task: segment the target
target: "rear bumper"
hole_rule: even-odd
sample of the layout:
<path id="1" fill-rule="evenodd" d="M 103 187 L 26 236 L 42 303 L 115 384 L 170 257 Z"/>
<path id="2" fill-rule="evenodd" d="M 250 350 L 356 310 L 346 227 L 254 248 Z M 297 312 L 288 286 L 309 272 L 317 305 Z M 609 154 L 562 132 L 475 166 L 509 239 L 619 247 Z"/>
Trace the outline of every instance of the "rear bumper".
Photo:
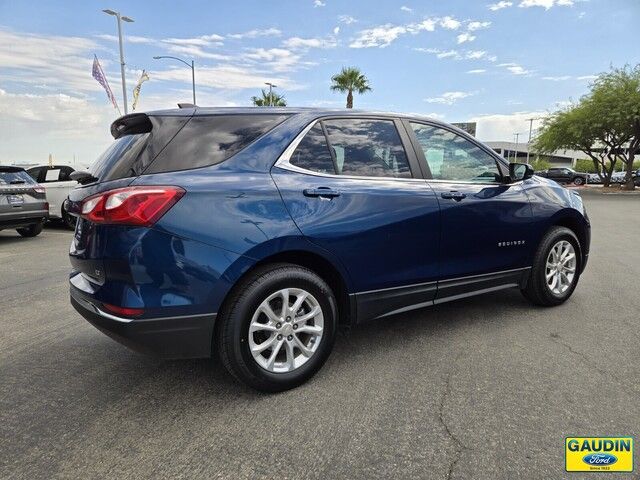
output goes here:
<path id="1" fill-rule="evenodd" d="M 25 211 L 16 209 L 15 211 L 0 211 L 0 229 L 21 228 L 36 223 L 43 222 L 49 217 L 49 213 L 48 209 L 29 210 Z"/>
<path id="2" fill-rule="evenodd" d="M 170 317 L 133 319 L 119 317 L 105 312 L 78 289 L 70 284 L 70 298 L 72 306 L 90 323 L 99 330 L 120 343 L 138 352 L 169 359 L 188 358 L 201 358 L 211 356 L 211 346 L 216 314 Z"/>

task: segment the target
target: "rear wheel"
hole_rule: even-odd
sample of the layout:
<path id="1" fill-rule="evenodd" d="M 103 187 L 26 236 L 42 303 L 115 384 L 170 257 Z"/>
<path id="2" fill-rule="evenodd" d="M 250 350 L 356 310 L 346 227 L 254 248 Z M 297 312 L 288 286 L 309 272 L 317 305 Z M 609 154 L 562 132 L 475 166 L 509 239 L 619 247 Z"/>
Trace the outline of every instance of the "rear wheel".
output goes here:
<path id="1" fill-rule="evenodd" d="M 21 236 L 26 237 L 34 237 L 38 235 L 42 232 L 43 228 L 43 222 L 38 222 L 40 223 L 33 224 L 23 228 L 18 228 L 17 231 Z"/>
<path id="2" fill-rule="evenodd" d="M 545 306 L 554 306 L 559 305 L 568 299 L 573 292 L 578 282 L 580 274 L 580 259 L 579 255 L 580 249 L 578 239 L 572 231 L 564 227 L 553 227 L 542 240 L 536 253 L 526 288 L 522 290 L 525 297 L 535 304 Z"/>
<path id="3" fill-rule="evenodd" d="M 322 366 L 330 353 L 334 342 L 337 323 L 337 310 L 334 294 L 325 282 L 309 269 L 291 264 L 276 264 L 259 268 L 235 289 L 222 313 L 216 337 L 217 349 L 224 365 L 233 376 L 251 387 L 262 391 L 275 392 L 294 388 L 312 377 Z"/>

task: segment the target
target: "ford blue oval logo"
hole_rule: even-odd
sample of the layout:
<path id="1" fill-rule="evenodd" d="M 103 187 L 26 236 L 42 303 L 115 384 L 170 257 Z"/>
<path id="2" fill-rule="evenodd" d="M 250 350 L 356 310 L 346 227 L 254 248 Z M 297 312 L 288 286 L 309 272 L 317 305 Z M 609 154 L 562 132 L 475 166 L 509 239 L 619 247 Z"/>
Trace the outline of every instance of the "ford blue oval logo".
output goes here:
<path id="1" fill-rule="evenodd" d="M 599 465 L 604 466 L 611 465 L 617 462 L 617 457 L 611 454 L 605 453 L 591 453 L 583 457 L 583 462 L 589 465 Z"/>

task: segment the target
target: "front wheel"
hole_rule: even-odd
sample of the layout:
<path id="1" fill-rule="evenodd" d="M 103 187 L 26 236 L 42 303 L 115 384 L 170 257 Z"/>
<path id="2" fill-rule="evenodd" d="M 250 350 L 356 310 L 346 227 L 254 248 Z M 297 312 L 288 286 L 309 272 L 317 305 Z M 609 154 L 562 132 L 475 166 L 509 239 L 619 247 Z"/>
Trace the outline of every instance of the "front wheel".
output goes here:
<path id="1" fill-rule="evenodd" d="M 580 274 L 580 245 L 578 239 L 572 231 L 564 227 L 553 227 L 543 238 L 538 248 L 526 287 L 522 291 L 525 297 L 535 304 L 545 306 L 556 306 L 566 301 L 572 294 L 578 282 Z"/>
<path id="2" fill-rule="evenodd" d="M 574 185 L 579 186 L 583 185 L 585 182 L 584 178 L 580 177 L 576 177 L 575 179 L 574 177 L 573 183 Z"/>
<path id="3" fill-rule="evenodd" d="M 230 373 L 238 379 L 251 387 L 261 391 L 276 392 L 293 388 L 305 382 L 319 370 L 329 355 L 335 339 L 337 320 L 337 310 L 334 294 L 326 283 L 310 269 L 290 264 L 275 264 L 259 268 L 235 288 L 220 317 L 216 337 L 217 349 L 222 362 Z"/>

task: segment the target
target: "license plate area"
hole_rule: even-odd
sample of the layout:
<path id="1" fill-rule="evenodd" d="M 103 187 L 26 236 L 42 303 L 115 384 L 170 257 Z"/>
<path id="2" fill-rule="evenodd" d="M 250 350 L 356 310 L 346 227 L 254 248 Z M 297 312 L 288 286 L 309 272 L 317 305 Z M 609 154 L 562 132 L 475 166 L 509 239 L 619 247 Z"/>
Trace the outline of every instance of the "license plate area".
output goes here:
<path id="1" fill-rule="evenodd" d="M 18 195 L 10 194 L 11 195 L 7 195 L 7 198 L 8 204 L 14 207 L 19 207 L 23 205 L 24 201 L 24 199 L 22 195 Z"/>

